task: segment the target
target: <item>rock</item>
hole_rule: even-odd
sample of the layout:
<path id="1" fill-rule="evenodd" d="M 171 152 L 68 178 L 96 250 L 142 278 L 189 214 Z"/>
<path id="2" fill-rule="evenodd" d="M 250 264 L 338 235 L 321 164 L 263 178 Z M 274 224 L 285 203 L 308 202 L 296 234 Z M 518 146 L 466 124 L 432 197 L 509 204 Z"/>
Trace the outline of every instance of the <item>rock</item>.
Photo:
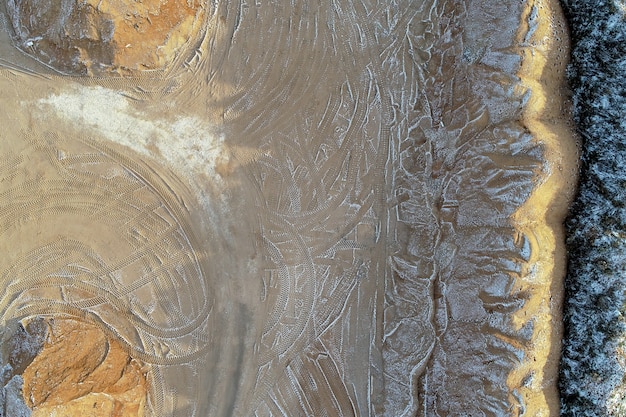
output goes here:
<path id="1" fill-rule="evenodd" d="M 26 368 L 34 359 L 43 347 L 45 339 L 47 335 L 47 325 L 43 319 L 38 318 L 28 322 L 25 326 L 17 322 L 12 323 L 2 331 L 2 342 L 0 346 L 0 354 L 2 369 L 2 384 L 6 384 L 13 376 L 22 374 Z"/>
<path id="2" fill-rule="evenodd" d="M 203 15 L 203 10 L 199 3 L 192 0 L 116 0 L 103 2 L 96 0 L 61 2 L 45 0 L 8 0 L 7 8 L 14 33 L 14 39 L 20 49 L 46 64 L 64 73 L 87 75 L 113 73 L 126 74 L 144 70 L 164 69 L 177 55 L 183 45 L 192 38 L 199 27 L 199 20 Z"/>
<path id="3" fill-rule="evenodd" d="M 108 337 L 97 327 L 87 323 L 69 319 L 49 319 L 48 323 L 48 337 L 41 351 L 23 373 L 24 384 L 23 393 L 26 404 L 33 409 L 33 417 L 54 416 L 120 416 L 136 417 L 143 416 L 147 393 L 145 376 L 138 362 L 130 358 L 119 342 Z"/>
<path id="4" fill-rule="evenodd" d="M 34 319 L 25 326 L 13 320 L 0 330 L 1 339 L 0 348 L 0 417 L 27 417 L 31 415 L 31 411 L 26 404 L 22 393 L 23 379 L 21 374 L 33 360 L 43 347 L 47 331 L 47 324 L 41 319 Z"/>
<path id="5" fill-rule="evenodd" d="M 23 399 L 22 392 L 23 378 L 19 375 L 15 375 L 0 391 L 0 417 L 28 417 L 32 415 L 30 410 L 25 403 Z"/>
<path id="6" fill-rule="evenodd" d="M 144 417 L 144 403 L 132 402 L 124 402 L 127 398 L 119 398 L 103 393 L 92 393 L 62 405 L 52 406 L 45 406 L 39 407 L 32 413 L 31 417 L 125 417 Z M 128 397 L 132 397 L 139 394 L 140 388 L 138 387 L 128 392 Z"/>

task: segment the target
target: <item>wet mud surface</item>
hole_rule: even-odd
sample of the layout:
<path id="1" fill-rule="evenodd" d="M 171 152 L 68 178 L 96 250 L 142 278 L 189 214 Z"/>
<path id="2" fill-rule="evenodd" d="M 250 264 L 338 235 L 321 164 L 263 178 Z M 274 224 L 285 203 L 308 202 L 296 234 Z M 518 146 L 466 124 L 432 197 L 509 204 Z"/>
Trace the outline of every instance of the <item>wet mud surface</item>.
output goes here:
<path id="1" fill-rule="evenodd" d="M 290 4 L 230 1 L 201 5 L 202 28 L 173 46 L 176 58 L 160 69 L 147 71 L 150 66 L 114 64 L 116 49 L 101 59 L 110 73 L 84 77 L 80 59 L 64 65 L 74 45 L 62 50 L 26 51 L 9 6 L 5 11 L 0 51 L 1 122 L 5 128 L 0 166 L 0 316 L 4 322 L 42 316 L 72 317 L 95 324 L 148 368 L 148 416 L 351 416 L 448 416 L 557 415 L 556 370 L 560 345 L 560 308 L 564 255 L 561 224 L 575 178 L 576 147 L 569 128 L 563 77 L 568 41 L 557 3 L 539 0 L 531 3 L 294 1 Z"/>

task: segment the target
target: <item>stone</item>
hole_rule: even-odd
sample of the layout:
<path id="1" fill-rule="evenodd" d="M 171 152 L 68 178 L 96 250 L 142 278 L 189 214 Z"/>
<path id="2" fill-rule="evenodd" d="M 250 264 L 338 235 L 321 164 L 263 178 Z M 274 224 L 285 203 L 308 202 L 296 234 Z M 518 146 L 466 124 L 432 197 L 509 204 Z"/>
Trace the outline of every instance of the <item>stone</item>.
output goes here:
<path id="1" fill-rule="evenodd" d="M 162 69 L 174 59 L 182 48 L 194 35 L 204 10 L 193 0 L 148 0 L 144 1 L 128 0 L 99 1 L 95 0 L 60 2 L 45 0 L 28 0 L 22 1 L 8 0 L 7 8 L 14 33 L 14 39 L 20 49 L 46 64 L 64 73 L 84 75 L 95 75 L 105 73 L 115 73 L 126 74 L 144 70 Z"/>
<path id="2" fill-rule="evenodd" d="M 48 337 L 41 351 L 23 373 L 24 384 L 23 393 L 26 404 L 33 409 L 33 417 L 54 416 L 120 416 L 138 417 L 143 416 L 147 393 L 145 376 L 137 360 L 131 359 L 120 343 L 107 336 L 96 326 L 80 321 L 69 319 L 48 319 Z"/>
<path id="3" fill-rule="evenodd" d="M 26 404 L 22 393 L 23 379 L 21 374 L 42 349 L 47 333 L 46 323 L 42 319 L 36 318 L 24 325 L 16 321 L 12 321 L 0 329 L 0 417 L 27 417 L 31 415 L 31 410 Z"/>
<path id="4" fill-rule="evenodd" d="M 32 415 L 30 409 L 28 408 L 23 400 L 21 386 L 22 388 L 23 380 L 20 375 L 15 375 L 0 391 L 0 417 L 28 417 Z"/>

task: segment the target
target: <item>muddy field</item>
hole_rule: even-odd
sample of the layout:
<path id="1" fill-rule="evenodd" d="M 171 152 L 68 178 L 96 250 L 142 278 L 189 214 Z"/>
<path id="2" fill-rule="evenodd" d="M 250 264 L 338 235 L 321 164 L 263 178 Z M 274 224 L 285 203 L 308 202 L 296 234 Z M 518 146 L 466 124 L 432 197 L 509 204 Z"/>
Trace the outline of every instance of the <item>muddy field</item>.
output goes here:
<path id="1" fill-rule="evenodd" d="M 572 135 L 564 76 L 569 41 L 557 2 L 392 1 L 223 1 L 204 4 L 170 1 L 131 13 L 123 1 L 46 10 L 38 1 L 8 2 L 3 4 L 0 46 L 0 157 L 0 314 L 4 325 L 41 316 L 74 319 L 96 325 L 144 367 L 149 389 L 145 413 L 150 416 L 510 416 L 557 416 L 559 407 L 556 383 L 561 334 L 562 283 L 565 259 L 561 224 L 576 181 L 576 143 Z M 49 25 L 33 24 L 33 9 Z"/>

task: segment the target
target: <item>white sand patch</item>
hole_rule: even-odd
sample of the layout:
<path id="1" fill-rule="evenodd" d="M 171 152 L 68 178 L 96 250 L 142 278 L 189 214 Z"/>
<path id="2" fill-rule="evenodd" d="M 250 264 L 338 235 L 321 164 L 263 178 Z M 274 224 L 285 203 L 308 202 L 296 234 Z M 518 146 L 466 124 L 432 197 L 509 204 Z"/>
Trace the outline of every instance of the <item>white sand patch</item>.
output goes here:
<path id="1" fill-rule="evenodd" d="M 76 130 L 103 137 L 116 143 L 129 147 L 143 155 L 155 157 L 155 149 L 177 173 L 192 177 L 198 173 L 202 173 L 215 180 L 214 186 L 221 188 L 221 179 L 215 172 L 215 167 L 218 160 L 224 157 L 224 136 L 218 133 L 216 128 L 204 121 L 192 116 L 167 116 L 157 119 L 135 108 L 130 100 L 119 92 L 100 87 L 74 86 L 69 89 L 40 100 L 36 103 L 42 118 L 47 118 L 51 114 L 55 114 L 60 118 L 72 124 Z"/>

